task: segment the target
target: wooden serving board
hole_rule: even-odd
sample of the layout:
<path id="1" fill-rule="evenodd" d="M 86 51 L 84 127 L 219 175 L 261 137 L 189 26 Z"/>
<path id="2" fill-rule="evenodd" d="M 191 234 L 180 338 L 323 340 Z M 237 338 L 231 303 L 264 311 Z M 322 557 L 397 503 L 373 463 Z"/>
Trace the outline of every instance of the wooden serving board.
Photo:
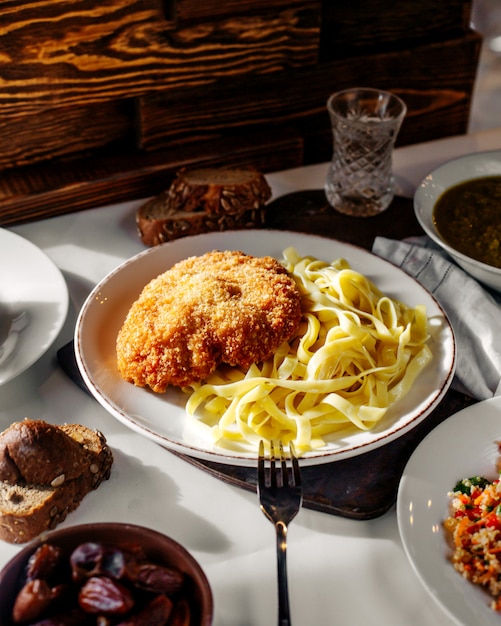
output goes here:
<path id="1" fill-rule="evenodd" d="M 365 520 L 379 517 L 388 511 L 395 502 L 401 476 L 408 460 L 416 447 L 432 429 L 454 413 L 475 402 L 472 398 L 449 389 L 444 399 L 434 412 L 420 424 L 408 433 L 396 440 L 377 449 L 349 459 L 336 461 L 320 465 L 302 467 L 303 497 L 303 507 L 352 519 Z M 257 471 L 253 468 L 238 467 L 196 459 L 180 455 L 191 463 L 224 481 L 251 491 L 257 491 Z"/>
<path id="2" fill-rule="evenodd" d="M 302 468 L 304 490 L 303 505 L 308 508 L 352 519 L 365 520 L 381 516 L 391 508 L 396 499 L 399 482 L 407 461 L 416 447 L 431 430 L 451 415 L 475 402 L 473 398 L 450 389 L 440 404 L 425 420 L 403 436 L 381 447 L 353 458 Z M 387 211 L 376 217 L 358 219 L 336 213 L 328 204 L 322 190 L 294 192 L 271 202 L 267 210 L 267 227 L 318 234 L 331 237 L 370 249 L 376 235 L 397 239 L 424 234 L 415 218 L 411 199 L 397 197 Z M 256 491 L 257 472 L 255 468 L 239 467 L 197 459 L 184 455 L 174 453 L 197 467 L 226 482 L 250 491 Z M 68 344 L 58 352 L 59 361 L 66 373 L 86 391 L 85 385 L 79 374 L 75 361 L 72 344 Z"/>

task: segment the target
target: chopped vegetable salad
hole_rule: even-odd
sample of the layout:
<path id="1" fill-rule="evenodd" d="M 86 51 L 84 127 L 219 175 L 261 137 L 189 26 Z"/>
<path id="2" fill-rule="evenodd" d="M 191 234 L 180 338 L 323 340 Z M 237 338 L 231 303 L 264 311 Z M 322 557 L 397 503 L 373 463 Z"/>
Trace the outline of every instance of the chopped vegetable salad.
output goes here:
<path id="1" fill-rule="evenodd" d="M 486 589 L 493 597 L 491 608 L 497 611 L 501 610 L 501 480 L 490 481 L 483 477 L 475 476 L 460 481 L 448 495 L 451 499 L 451 513 L 444 523 L 445 530 L 449 533 L 453 544 L 452 563 L 455 569 L 468 580 Z"/>

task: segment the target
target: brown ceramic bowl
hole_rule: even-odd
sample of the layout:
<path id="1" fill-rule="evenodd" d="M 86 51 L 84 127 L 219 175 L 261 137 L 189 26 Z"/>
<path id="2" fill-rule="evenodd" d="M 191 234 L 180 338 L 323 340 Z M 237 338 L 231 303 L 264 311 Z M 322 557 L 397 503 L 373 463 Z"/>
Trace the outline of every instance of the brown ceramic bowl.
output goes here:
<path id="1" fill-rule="evenodd" d="M 100 542 L 120 547 L 132 544 L 140 544 L 148 560 L 157 564 L 168 566 L 179 570 L 185 574 L 187 583 L 185 594 L 188 600 L 192 617 L 190 624 L 198 626 L 211 626 L 213 617 L 213 602 L 212 593 L 207 579 L 200 566 L 185 548 L 172 539 L 156 531 L 140 526 L 122 523 L 95 523 L 68 527 L 50 532 L 29 544 L 7 563 L 0 573 L 0 625 L 5 626 L 12 626 L 12 608 L 23 578 L 23 574 L 29 558 L 42 543 L 51 543 L 61 548 L 65 557 L 68 557 L 77 546 L 85 542 Z"/>

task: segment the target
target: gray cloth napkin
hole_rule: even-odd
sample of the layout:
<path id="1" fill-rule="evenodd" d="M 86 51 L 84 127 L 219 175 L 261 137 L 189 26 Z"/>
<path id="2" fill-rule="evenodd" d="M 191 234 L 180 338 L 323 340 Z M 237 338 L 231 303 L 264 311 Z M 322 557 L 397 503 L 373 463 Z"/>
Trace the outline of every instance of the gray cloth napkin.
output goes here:
<path id="1" fill-rule="evenodd" d="M 373 245 L 373 253 L 388 260 L 412 276 L 430 292 L 441 305 L 448 317 L 455 334 L 457 353 L 456 375 L 452 386 L 479 400 L 486 399 L 501 393 L 501 307 L 498 299 L 501 294 L 493 294 L 460 268 L 452 259 L 427 237 L 414 238 L 400 241 L 377 237 Z"/>

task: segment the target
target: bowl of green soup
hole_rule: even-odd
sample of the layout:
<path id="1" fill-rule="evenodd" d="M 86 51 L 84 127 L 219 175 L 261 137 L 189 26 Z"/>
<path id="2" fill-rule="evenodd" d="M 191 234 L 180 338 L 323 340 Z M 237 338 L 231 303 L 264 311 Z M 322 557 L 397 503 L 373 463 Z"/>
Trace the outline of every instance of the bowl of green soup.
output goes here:
<path id="1" fill-rule="evenodd" d="M 445 163 L 430 173 L 420 184 L 414 195 L 414 208 L 417 219 L 428 236 L 454 259 L 458 265 L 483 284 L 497 291 L 501 291 L 501 150 L 466 155 Z"/>

